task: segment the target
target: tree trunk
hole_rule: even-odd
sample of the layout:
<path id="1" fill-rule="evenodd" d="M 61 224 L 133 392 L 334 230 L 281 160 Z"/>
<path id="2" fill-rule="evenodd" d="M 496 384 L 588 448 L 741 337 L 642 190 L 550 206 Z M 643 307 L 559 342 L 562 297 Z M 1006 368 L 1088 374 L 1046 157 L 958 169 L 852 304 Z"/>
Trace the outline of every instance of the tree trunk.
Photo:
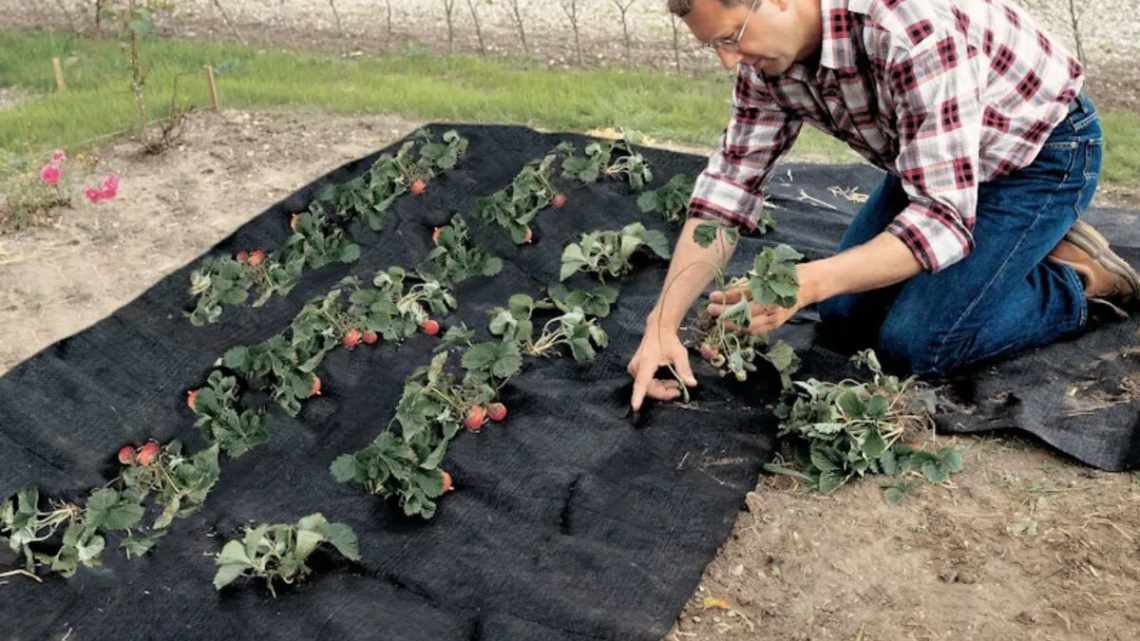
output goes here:
<path id="1" fill-rule="evenodd" d="M 1075 0 L 1069 0 L 1068 4 L 1070 21 L 1076 48 L 1076 52 L 1078 59 L 1082 66 L 1087 66 L 1087 61 L 1083 47 L 1079 25 L 1080 17 L 1076 11 Z"/>
<path id="2" fill-rule="evenodd" d="M 627 13 L 632 6 L 635 0 L 630 0 L 624 4 L 619 0 L 611 0 L 619 10 L 623 29 L 623 41 L 626 66 L 631 66 L 631 42 L 628 28 Z"/>
<path id="3" fill-rule="evenodd" d="M 449 55 L 454 53 L 454 37 L 453 12 L 456 0 L 443 0 L 446 16 L 448 36 L 448 51 Z"/>
<path id="4" fill-rule="evenodd" d="M 328 0 L 330 6 L 332 10 L 337 28 L 338 31 L 342 38 L 342 39 L 347 40 L 347 35 L 345 34 L 339 14 L 339 13 L 335 5 L 335 0 Z"/>
<path id="5" fill-rule="evenodd" d="M 679 34 L 677 23 L 678 19 L 675 14 L 670 13 L 670 19 L 672 30 L 672 40 L 674 57 L 676 69 L 678 72 L 682 72 L 680 57 Z"/>
<path id="6" fill-rule="evenodd" d="M 477 0 L 466 0 L 470 12 L 475 26 L 480 55 L 486 55 L 486 50 L 481 30 L 481 26 L 479 21 L 478 12 L 475 5 L 476 5 Z"/>
<path id="7" fill-rule="evenodd" d="M 223 6 L 221 5 L 220 0 L 213 0 L 213 4 L 222 16 L 224 22 L 227 26 L 231 30 L 242 46 L 246 46 L 246 42 L 229 17 Z"/>
<path id="8" fill-rule="evenodd" d="M 577 11 L 577 4 L 578 0 L 561 0 L 560 4 L 564 12 L 569 19 L 572 27 L 574 37 L 576 56 L 578 66 L 583 66 L 583 60 L 580 39 Z"/>
<path id="9" fill-rule="evenodd" d="M 529 57 L 530 53 L 529 47 L 527 43 L 524 24 L 521 14 L 520 5 L 521 0 L 510 0 L 511 7 L 516 25 L 519 33 L 521 43 L 525 54 Z"/>

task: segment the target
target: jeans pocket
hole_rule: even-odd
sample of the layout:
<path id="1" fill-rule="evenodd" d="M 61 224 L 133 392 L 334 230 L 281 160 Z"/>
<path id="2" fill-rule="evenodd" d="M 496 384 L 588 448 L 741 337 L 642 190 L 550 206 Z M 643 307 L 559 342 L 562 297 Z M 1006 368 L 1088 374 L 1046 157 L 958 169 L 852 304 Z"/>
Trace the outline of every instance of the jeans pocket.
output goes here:
<path id="1" fill-rule="evenodd" d="M 1102 167 L 1104 142 L 1103 138 L 1093 138 L 1086 141 L 1084 145 L 1084 167 L 1083 174 L 1086 180 L 1098 180 Z"/>

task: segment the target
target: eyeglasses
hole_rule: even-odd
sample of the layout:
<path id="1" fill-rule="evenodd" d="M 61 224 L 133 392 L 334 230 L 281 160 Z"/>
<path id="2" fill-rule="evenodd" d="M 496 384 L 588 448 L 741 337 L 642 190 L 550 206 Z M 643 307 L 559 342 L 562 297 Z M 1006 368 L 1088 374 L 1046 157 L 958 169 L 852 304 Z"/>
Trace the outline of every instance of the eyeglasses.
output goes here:
<path id="1" fill-rule="evenodd" d="M 759 5 L 760 0 L 754 0 L 744 21 L 738 33 L 734 36 L 730 38 L 724 38 L 701 44 L 702 48 L 714 51 L 720 50 L 731 53 L 735 53 L 740 51 L 740 42 L 745 32 L 749 19 Z"/>

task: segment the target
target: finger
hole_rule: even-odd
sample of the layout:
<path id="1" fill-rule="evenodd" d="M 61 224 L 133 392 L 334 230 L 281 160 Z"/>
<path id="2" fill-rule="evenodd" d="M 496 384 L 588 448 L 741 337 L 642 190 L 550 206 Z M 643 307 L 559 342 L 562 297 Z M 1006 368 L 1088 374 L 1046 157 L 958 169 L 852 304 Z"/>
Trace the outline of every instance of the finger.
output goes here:
<path id="1" fill-rule="evenodd" d="M 708 313 L 712 316 L 719 316 L 722 312 L 724 308 L 724 305 L 716 304 L 708 304 L 707 309 Z"/>
<path id="2" fill-rule="evenodd" d="M 631 405 L 634 411 L 639 411 L 640 409 L 650 384 L 653 379 L 654 370 L 650 367 L 640 366 L 635 379 L 631 401 Z"/>
<path id="3" fill-rule="evenodd" d="M 724 296 L 723 292 L 719 290 L 716 290 L 711 292 L 709 297 L 711 301 L 718 302 L 723 302 L 723 298 Z"/>
<path id="4" fill-rule="evenodd" d="M 754 303 L 750 304 L 750 310 L 751 316 L 756 317 L 762 316 L 769 317 L 776 315 L 780 310 L 779 306 Z"/>
<path id="5" fill-rule="evenodd" d="M 664 381 L 657 379 L 650 381 L 649 389 L 647 390 L 648 396 L 657 400 L 668 401 L 672 400 L 680 396 L 681 392 L 676 381 Z"/>
<path id="6" fill-rule="evenodd" d="M 697 385 L 697 381 L 692 371 L 687 352 L 686 353 L 678 354 L 673 360 L 678 373 L 686 386 L 693 387 Z"/>

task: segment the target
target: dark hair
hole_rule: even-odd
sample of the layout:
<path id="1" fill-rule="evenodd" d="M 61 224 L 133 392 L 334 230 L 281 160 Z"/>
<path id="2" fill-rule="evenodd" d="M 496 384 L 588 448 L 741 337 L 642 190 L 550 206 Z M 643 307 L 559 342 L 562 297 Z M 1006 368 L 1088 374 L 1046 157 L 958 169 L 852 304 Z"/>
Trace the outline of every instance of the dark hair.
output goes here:
<path id="1" fill-rule="evenodd" d="M 669 11 L 678 17 L 683 18 L 689 14 L 692 9 L 694 0 L 668 0 L 668 7 Z M 741 4 L 741 0 L 719 0 L 723 7 L 734 7 Z"/>

